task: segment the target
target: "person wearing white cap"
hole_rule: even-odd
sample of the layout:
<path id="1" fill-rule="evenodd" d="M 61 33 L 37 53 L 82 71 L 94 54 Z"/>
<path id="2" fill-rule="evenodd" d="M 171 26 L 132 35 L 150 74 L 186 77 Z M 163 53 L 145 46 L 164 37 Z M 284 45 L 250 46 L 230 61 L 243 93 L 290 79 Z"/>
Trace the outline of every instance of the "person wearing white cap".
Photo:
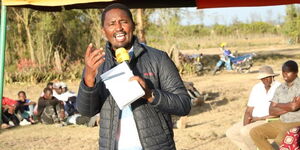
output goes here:
<path id="1" fill-rule="evenodd" d="M 262 66 L 259 70 L 259 74 L 257 78 L 261 81 L 254 86 L 250 94 L 246 110 L 244 114 L 243 120 L 235 124 L 226 131 L 226 136 L 238 147 L 243 150 L 256 150 L 256 147 L 251 138 L 249 133 L 251 129 L 259 125 L 266 123 L 265 119 L 274 117 L 269 115 L 269 110 L 270 102 L 274 94 L 276 89 L 280 84 L 280 82 L 274 80 L 274 77 L 280 75 L 273 72 L 273 69 L 269 66 Z"/>

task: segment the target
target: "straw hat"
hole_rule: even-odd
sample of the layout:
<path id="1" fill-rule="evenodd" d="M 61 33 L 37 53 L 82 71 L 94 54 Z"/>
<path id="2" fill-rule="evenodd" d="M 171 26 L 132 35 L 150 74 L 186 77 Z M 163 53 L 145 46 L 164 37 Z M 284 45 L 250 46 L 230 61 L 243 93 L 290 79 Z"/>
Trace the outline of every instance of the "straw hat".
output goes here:
<path id="1" fill-rule="evenodd" d="M 260 79 L 261 79 L 272 76 L 272 77 L 277 76 L 280 74 L 274 73 L 273 69 L 269 66 L 261 66 L 263 67 L 259 68 L 259 74 L 257 78 Z"/>

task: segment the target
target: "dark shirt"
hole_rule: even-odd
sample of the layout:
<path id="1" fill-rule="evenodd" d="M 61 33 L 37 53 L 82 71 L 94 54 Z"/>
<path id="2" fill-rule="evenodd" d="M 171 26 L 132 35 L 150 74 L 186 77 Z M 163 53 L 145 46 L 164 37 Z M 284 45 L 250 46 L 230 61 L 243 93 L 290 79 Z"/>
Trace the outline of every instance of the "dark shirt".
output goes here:
<path id="1" fill-rule="evenodd" d="M 40 97 L 38 101 L 38 115 L 36 116 L 40 117 L 43 112 L 45 108 L 45 107 L 50 106 L 56 107 L 54 106 L 59 105 L 61 110 L 62 109 L 64 108 L 63 102 L 59 100 L 54 97 L 51 98 L 53 99 L 45 99 L 44 97 Z"/>
<path id="2" fill-rule="evenodd" d="M 22 107 L 22 110 L 27 111 L 29 111 L 29 106 L 24 104 L 32 102 L 28 99 L 25 99 L 25 101 L 17 100 L 17 103 L 19 107 Z"/>

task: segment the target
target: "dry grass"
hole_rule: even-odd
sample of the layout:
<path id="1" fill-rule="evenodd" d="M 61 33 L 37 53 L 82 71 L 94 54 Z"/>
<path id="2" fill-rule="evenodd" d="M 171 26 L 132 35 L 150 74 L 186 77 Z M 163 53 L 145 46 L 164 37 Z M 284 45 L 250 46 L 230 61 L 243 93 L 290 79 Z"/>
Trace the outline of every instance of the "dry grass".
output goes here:
<path id="1" fill-rule="evenodd" d="M 289 54 L 299 54 L 299 48 L 294 48 L 288 51 L 279 51 L 283 48 L 278 46 L 278 50 L 271 53 L 282 53 L 278 58 L 273 56 L 278 56 L 265 51 L 273 48 L 258 49 L 257 53 L 267 55 L 255 63 L 251 73 L 245 74 L 240 74 L 232 72 L 223 72 L 215 76 L 208 74 L 201 76 L 190 75 L 182 77 L 186 80 L 194 82 L 195 86 L 198 90 L 207 92 L 213 97 L 201 106 L 193 107 L 191 112 L 187 120 L 187 129 L 174 129 L 176 145 L 179 150 L 211 150 L 215 149 L 230 150 L 239 149 L 229 141 L 225 135 L 226 130 L 234 123 L 241 119 L 245 108 L 250 90 L 253 85 L 259 81 L 256 79 L 258 66 L 266 64 L 271 65 L 279 74 L 282 63 L 289 59 L 294 59 L 300 64 L 300 58 Z M 45 149 L 50 150 L 54 149 L 71 150 L 87 150 L 98 149 L 98 128 L 90 128 L 82 126 L 74 126 L 58 127 L 54 125 L 43 125 L 39 124 L 35 125 L 4 130 L 0 130 L 0 150 L 17 150 L 21 149 L 36 150 L 41 150 Z M 28 93 L 28 97 L 36 101 L 45 84 L 37 84 L 39 85 L 18 83 L 18 84 L 5 85 L 4 95 L 12 98 L 16 98 L 16 93 L 20 90 L 24 90 Z M 67 82 L 71 90 L 77 91 L 78 87 L 79 81 L 74 82 Z M 276 78 L 282 82 L 282 76 Z"/>

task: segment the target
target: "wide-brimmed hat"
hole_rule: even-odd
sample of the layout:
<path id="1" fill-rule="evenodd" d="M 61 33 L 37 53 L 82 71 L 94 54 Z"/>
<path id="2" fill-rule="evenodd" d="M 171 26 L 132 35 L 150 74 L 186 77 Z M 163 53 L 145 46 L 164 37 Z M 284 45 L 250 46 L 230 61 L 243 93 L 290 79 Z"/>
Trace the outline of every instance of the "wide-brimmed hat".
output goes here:
<path id="1" fill-rule="evenodd" d="M 274 73 L 273 69 L 269 66 L 261 66 L 263 67 L 259 68 L 259 74 L 257 78 L 260 79 L 261 79 L 272 76 L 272 77 L 280 75 L 278 73 Z"/>

